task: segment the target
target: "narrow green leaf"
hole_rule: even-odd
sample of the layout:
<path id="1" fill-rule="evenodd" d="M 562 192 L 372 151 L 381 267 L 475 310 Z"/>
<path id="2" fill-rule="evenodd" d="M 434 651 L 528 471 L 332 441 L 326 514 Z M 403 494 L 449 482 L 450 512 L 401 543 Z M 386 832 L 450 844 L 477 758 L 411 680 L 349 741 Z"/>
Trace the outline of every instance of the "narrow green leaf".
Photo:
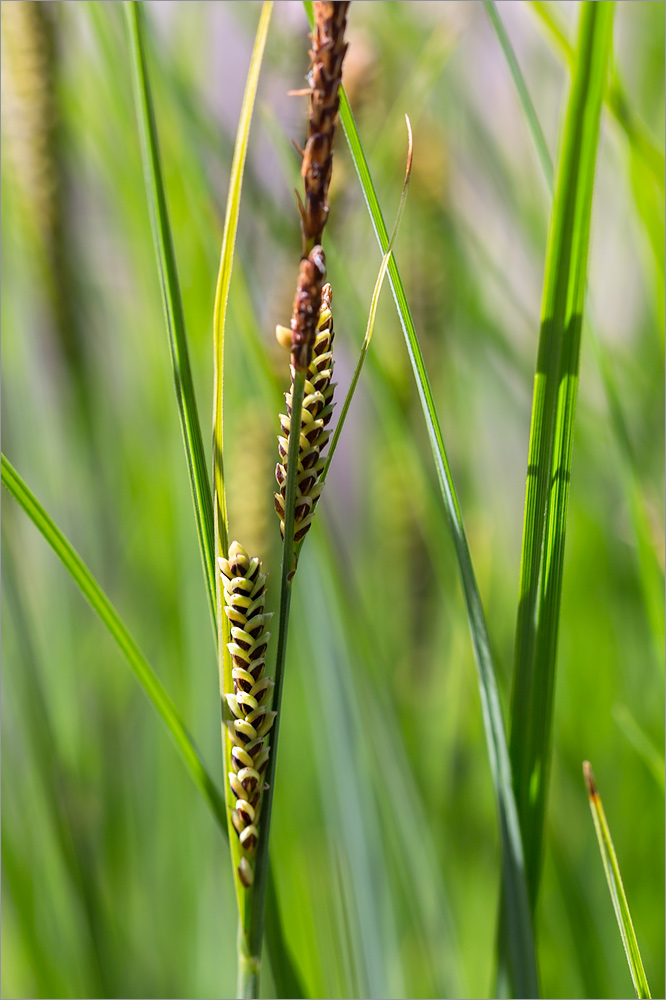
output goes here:
<path id="1" fill-rule="evenodd" d="M 484 0 L 484 7 L 489 20 L 496 33 L 508 64 L 526 116 L 543 172 L 549 187 L 553 185 L 553 166 L 544 135 L 527 87 L 512 46 L 496 7 L 494 0 Z"/>
<path id="2" fill-rule="evenodd" d="M 131 636 L 111 602 L 71 544 L 52 520 L 3 453 L 1 459 L 1 473 L 2 483 L 21 506 L 52 548 L 80 589 L 86 599 L 108 629 L 123 653 L 142 687 L 166 725 L 196 786 L 203 795 L 222 829 L 226 830 L 226 818 L 223 798 L 201 757 L 177 709 L 157 676 Z"/>
<path id="3" fill-rule="evenodd" d="M 245 165 L 251 124 L 258 84 L 273 6 L 272 0 L 266 0 L 262 8 L 249 67 L 234 148 L 227 201 L 214 308 L 213 483 L 215 517 L 214 526 L 215 551 L 218 558 L 227 556 L 229 545 L 223 450 L 224 446 L 223 427 L 224 349 L 227 306 L 231 279 Z M 239 996 L 258 995 L 259 959 L 263 934 L 263 902 L 268 874 L 268 854 L 265 850 L 262 880 L 248 889 L 241 884 L 238 871 L 241 854 L 239 840 L 232 822 L 234 798 L 228 781 L 224 781 L 231 858 L 239 915 L 238 951 L 239 959 Z M 222 710 L 224 719 L 224 693 L 233 691 L 232 664 L 227 645 L 230 640 L 229 621 L 223 612 L 220 573 L 215 571 L 219 677 Z M 258 940 L 255 952 L 248 948 L 248 923 L 252 909 L 252 901 L 258 893 L 262 898 L 262 922 L 257 931 Z M 231 743 L 223 723 L 222 736 L 225 775 L 232 771 Z M 266 813 L 262 823 L 265 831 L 260 843 L 268 841 L 267 831 L 268 819 Z"/>
<path id="4" fill-rule="evenodd" d="M 648 1000 L 651 996 L 646 977 L 616 854 L 600 796 L 598 792 L 590 763 L 586 761 L 583 764 L 583 772 L 599 847 L 613 906 L 634 987 L 639 1000 Z"/>
<path id="5" fill-rule="evenodd" d="M 580 337 L 585 289 L 592 197 L 600 117 L 612 31 L 613 4 L 606 2 L 582 5 L 578 55 L 561 143 L 546 259 L 541 326 L 531 426 L 513 688 L 511 749 L 516 793 L 521 819 L 531 905 L 535 906 L 538 890 L 549 767 L 556 657 L 575 410 L 578 382 Z"/>
<path id="6" fill-rule="evenodd" d="M 459 565 L 479 675 L 479 687 L 492 777 L 497 801 L 502 847 L 503 878 L 511 887 L 506 906 L 514 990 L 517 996 L 534 997 L 539 995 L 534 944 L 525 877 L 522 846 L 516 806 L 513 791 L 505 730 L 487 628 L 459 507 L 423 358 L 395 257 L 390 255 L 388 273 L 416 382 L 429 436 L 441 491 Z M 387 254 L 389 238 L 365 155 L 345 92 L 341 88 L 340 117 L 382 254 Z M 311 18 L 311 6 L 306 3 L 306 8 Z"/>
<path id="7" fill-rule="evenodd" d="M 159 146 L 143 41 L 143 5 L 135 0 L 127 0 L 125 7 L 132 59 L 132 74 L 147 197 L 173 369 L 174 381 L 196 519 L 199 543 L 212 620 L 215 621 L 215 591 L 212 494 L 210 489 L 189 357 L 181 294 L 162 174 Z"/>
<path id="8" fill-rule="evenodd" d="M 232 273 L 245 165 L 250 129 L 265 46 L 273 7 L 272 0 L 264 0 L 249 67 L 234 148 L 227 199 L 219 268 L 215 295 L 213 325 L 214 343 L 213 454 L 214 505 L 215 509 L 215 551 L 218 556 L 226 556 L 229 543 L 223 460 L 223 402 L 224 380 L 224 344 L 227 306 Z M 226 623 L 226 616 L 221 613 L 220 595 L 217 591 L 216 606 L 218 629 L 222 618 Z M 219 585 L 219 573 L 214 574 Z"/>

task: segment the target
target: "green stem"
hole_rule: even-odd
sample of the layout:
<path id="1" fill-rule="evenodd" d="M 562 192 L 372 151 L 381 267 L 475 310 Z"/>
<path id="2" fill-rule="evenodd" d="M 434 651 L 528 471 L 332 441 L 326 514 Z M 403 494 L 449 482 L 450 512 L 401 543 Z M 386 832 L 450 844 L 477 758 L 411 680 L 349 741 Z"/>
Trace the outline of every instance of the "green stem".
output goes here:
<path id="1" fill-rule="evenodd" d="M 259 996 L 260 956 L 252 956 L 247 953 L 245 936 L 241 927 L 239 925 L 238 946 L 238 968 L 237 995 L 240 1000 L 253 1000 Z"/>
<path id="2" fill-rule="evenodd" d="M 250 986 L 254 983 L 255 993 L 239 993 L 239 997 L 258 996 L 259 965 L 264 926 L 265 899 L 268 870 L 268 848 L 275 778 L 282 692 L 287 643 L 294 556 L 294 519 L 297 481 L 301 418 L 306 372 L 295 372 L 292 394 L 291 427 L 287 460 L 287 470 L 283 556 L 282 562 L 278 637 L 274 680 L 273 707 L 277 712 L 273 728 L 270 757 L 266 773 L 267 788 L 263 799 L 260 834 L 251 904 L 247 907 L 244 935 L 239 936 L 239 985 Z M 242 968 L 248 961 L 256 963 L 257 974 L 245 980 Z"/>

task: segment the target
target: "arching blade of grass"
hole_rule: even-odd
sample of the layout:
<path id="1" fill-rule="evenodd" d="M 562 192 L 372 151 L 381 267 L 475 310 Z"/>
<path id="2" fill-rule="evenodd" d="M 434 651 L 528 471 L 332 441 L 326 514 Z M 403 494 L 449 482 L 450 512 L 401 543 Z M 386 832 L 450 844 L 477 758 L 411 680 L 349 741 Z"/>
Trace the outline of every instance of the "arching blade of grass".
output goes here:
<path id="1" fill-rule="evenodd" d="M 214 532 L 216 557 L 227 557 L 229 545 L 223 458 L 223 427 L 224 349 L 226 314 L 232 271 L 245 163 L 252 117 L 262 62 L 273 6 L 269 0 L 263 4 L 247 77 L 234 149 L 227 202 L 214 309 L 213 492 L 215 513 Z M 239 917 L 238 951 L 239 963 L 239 991 L 241 996 L 258 996 L 259 959 L 264 929 L 264 903 L 268 873 L 268 834 L 270 819 L 270 797 L 263 804 L 262 832 L 253 886 L 246 889 L 241 885 L 237 872 L 241 856 L 240 843 L 231 819 L 235 799 L 228 782 L 224 782 L 234 882 L 236 889 Z M 224 707 L 224 693 L 234 690 L 231 659 L 227 646 L 230 639 L 228 618 L 222 612 L 221 577 L 216 571 L 216 614 L 221 702 Z M 232 771 L 231 743 L 224 724 L 222 733 L 225 774 Z M 300 420 L 300 404 L 294 392 L 294 419 Z M 279 708 L 279 689 L 276 671 L 275 704 Z M 277 740 L 277 725 L 271 742 Z M 256 919 L 257 901 L 261 919 Z"/>
<path id="2" fill-rule="evenodd" d="M 201 757 L 177 709 L 157 676 L 133 639 L 110 600 L 76 551 L 44 509 L 3 453 L 1 459 L 1 482 L 21 506 L 54 551 L 72 577 L 86 599 L 108 629 L 123 653 L 142 687 L 166 725 L 195 784 L 206 800 L 219 824 L 226 830 L 226 817 L 223 798 Z"/>
<path id="3" fill-rule="evenodd" d="M 497 800 L 502 848 L 502 864 L 504 881 L 511 886 L 506 902 L 506 915 L 510 931 L 509 944 L 513 986 L 516 996 L 537 997 L 538 987 L 535 954 L 516 804 L 513 793 L 506 737 L 487 628 L 459 507 L 423 358 L 395 257 L 391 255 L 388 265 L 388 274 L 414 373 L 433 453 L 441 491 L 458 561 L 479 674 L 479 684 L 491 771 Z M 341 89 L 340 116 L 382 254 L 387 253 L 389 238 L 365 155 L 346 95 Z M 310 4 L 305 7 L 311 17 Z"/>
<path id="4" fill-rule="evenodd" d="M 194 783 L 205 799 L 222 834 L 227 837 L 227 819 L 224 799 L 202 758 L 179 713 L 157 676 L 133 639 L 110 600 L 74 548 L 44 509 L 3 453 L 1 459 L 1 482 L 19 504 L 44 537 L 80 589 L 83 595 L 108 629 L 123 653 L 142 687 L 168 728 Z M 267 920 L 267 941 L 275 981 L 280 997 L 306 997 L 285 938 L 270 868 L 268 875 L 268 892 L 270 911 Z"/>
<path id="5" fill-rule="evenodd" d="M 633 983 L 639 1000 L 648 1000 L 651 996 L 640 953 L 613 843 L 600 796 L 598 792 L 590 763 L 586 761 L 583 764 L 583 772 L 599 847 L 614 910 Z"/>
<path id="6" fill-rule="evenodd" d="M 613 4 L 586 4 L 582 6 L 577 60 L 562 134 L 546 259 L 541 323 L 530 438 L 513 690 L 511 747 L 515 789 L 520 813 L 531 904 L 534 908 L 538 892 L 549 767 L 556 658 L 574 422 L 578 383 L 580 338 L 586 278 L 592 198 L 602 99 L 605 85 L 612 32 Z"/>
<path id="7" fill-rule="evenodd" d="M 143 7 L 137 0 L 127 0 L 125 7 L 132 59 L 132 74 L 147 197 L 159 274 L 173 370 L 175 387 L 197 525 L 197 529 L 211 616 L 215 622 L 215 589 L 213 523 L 213 507 L 189 358 L 181 294 L 163 181 L 157 131 L 142 36 Z"/>

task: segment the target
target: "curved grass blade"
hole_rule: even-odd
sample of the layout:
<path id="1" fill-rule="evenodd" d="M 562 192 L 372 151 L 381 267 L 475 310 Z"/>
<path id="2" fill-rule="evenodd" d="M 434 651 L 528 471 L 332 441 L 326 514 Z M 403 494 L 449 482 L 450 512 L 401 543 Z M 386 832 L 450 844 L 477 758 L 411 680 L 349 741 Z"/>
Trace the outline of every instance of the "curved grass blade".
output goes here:
<path id="1" fill-rule="evenodd" d="M 491 772 L 497 800 L 501 836 L 503 877 L 512 886 L 506 904 L 514 991 L 518 996 L 535 997 L 539 994 L 531 919 L 525 877 L 522 846 L 516 806 L 513 793 L 507 743 L 489 638 L 461 515 L 422 354 L 395 258 L 392 254 L 388 264 L 389 279 L 405 338 L 426 423 L 441 491 L 458 561 L 479 675 L 479 685 Z M 340 117 L 382 254 L 388 250 L 389 238 L 365 155 L 345 92 L 341 88 Z"/>
<path id="2" fill-rule="evenodd" d="M 639 1000 L 648 1000 L 651 996 L 640 953 L 613 843 L 600 796 L 598 792 L 590 763 L 586 760 L 583 764 L 583 771 L 589 802 L 605 873 L 617 922 L 635 990 Z"/>
<path id="3" fill-rule="evenodd" d="M 131 636 L 115 608 L 79 555 L 41 505 L 3 453 L 1 459 L 1 481 L 39 530 L 77 584 L 83 595 L 108 629 L 123 653 L 142 687 L 166 725 L 195 784 L 206 800 L 219 824 L 226 830 L 226 818 L 223 798 L 201 757 L 177 709 L 157 676 Z"/>
<path id="4" fill-rule="evenodd" d="M 213 484 L 215 553 L 218 558 L 227 556 L 229 544 L 223 457 L 223 423 L 224 345 L 227 305 L 232 272 L 244 172 L 250 128 L 260 73 L 273 6 L 272 0 L 263 3 L 248 72 L 234 148 L 227 201 L 214 308 Z M 240 860 L 240 845 L 232 822 L 233 794 L 226 780 L 225 791 L 230 848 L 239 917 L 239 989 L 244 996 L 247 978 L 252 980 L 252 996 L 256 995 L 255 981 L 258 987 L 258 970 L 247 949 L 247 924 L 251 907 L 248 898 L 253 898 L 257 890 L 256 885 L 246 890 L 240 884 L 237 871 Z M 224 692 L 233 690 L 231 658 L 227 648 L 229 640 L 229 622 L 222 610 L 220 575 L 215 572 L 215 602 L 218 644 L 219 679 L 222 709 L 224 713 Z M 223 724 L 222 733 L 225 773 L 231 772 L 231 744 Z M 265 855 L 263 890 L 268 872 L 268 854 Z M 256 955 L 260 954 L 263 929 L 262 923 Z M 269 839 L 264 834 L 262 841 Z"/>
<path id="5" fill-rule="evenodd" d="M 174 376 L 174 381 L 196 519 L 198 536 L 211 616 L 215 622 L 215 589 L 213 523 L 213 507 L 189 358 L 181 294 L 164 187 L 156 125 L 143 42 L 143 8 L 136 0 L 127 0 L 125 9 L 132 59 L 132 75 L 147 198 L 159 275 Z"/>
<path id="6" fill-rule="evenodd" d="M 72 577 L 86 599 L 108 629 L 127 659 L 139 682 L 169 729 L 189 773 L 208 805 L 223 835 L 227 837 L 227 815 L 224 799 L 201 757 L 176 708 L 160 681 L 139 649 L 112 604 L 79 555 L 44 509 L 3 453 L 1 454 L 2 483 L 39 530 Z M 270 914 L 266 924 L 270 927 L 267 940 L 275 981 L 280 997 L 306 997 L 307 993 L 301 983 L 285 938 L 269 865 L 268 877 Z"/>
<path id="7" fill-rule="evenodd" d="M 511 751 L 517 802 L 520 812 L 531 905 L 535 905 L 538 891 L 549 768 L 557 643 L 575 410 L 578 384 L 580 338 L 585 290 L 592 198 L 602 98 L 605 85 L 612 30 L 613 4 L 586 4 L 582 6 L 578 54 L 561 143 L 546 259 L 541 325 L 530 438 L 512 705 Z"/>
<path id="8" fill-rule="evenodd" d="M 273 5 L 272 0 L 264 0 L 249 67 L 236 137 L 231 169 L 214 306 L 213 330 L 214 336 L 213 460 L 215 523 L 215 550 L 217 556 L 226 556 L 229 542 L 223 462 L 223 400 L 224 378 L 224 345 L 226 314 L 233 264 L 244 172 L 250 129 L 258 83 Z M 216 621 L 227 618 L 221 614 L 220 596 L 218 592 L 216 600 Z"/>

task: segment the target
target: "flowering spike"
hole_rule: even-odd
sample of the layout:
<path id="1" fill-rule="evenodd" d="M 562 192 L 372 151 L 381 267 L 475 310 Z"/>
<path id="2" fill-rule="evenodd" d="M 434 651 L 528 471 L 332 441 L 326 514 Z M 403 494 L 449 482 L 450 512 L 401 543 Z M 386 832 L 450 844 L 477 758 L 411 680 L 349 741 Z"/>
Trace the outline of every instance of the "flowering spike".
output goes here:
<path id="1" fill-rule="evenodd" d="M 232 819 L 243 852 L 238 869 L 239 882 L 246 888 L 253 884 L 254 874 L 251 859 L 255 852 L 260 833 L 259 819 L 263 786 L 261 775 L 267 765 L 270 749 L 265 740 L 277 713 L 268 708 L 274 681 L 264 675 L 264 657 L 270 633 L 264 630 L 272 615 L 264 613 L 265 587 L 266 576 L 262 574 L 260 560 L 250 557 L 238 542 L 233 542 L 229 548 L 228 559 L 219 559 L 226 613 L 231 625 L 231 641 L 227 645 L 233 661 L 232 675 L 234 690 L 224 694 L 231 717 L 226 724 L 232 746 L 231 759 L 233 769 L 228 776 L 229 784 L 235 798 Z"/>
<path id="2" fill-rule="evenodd" d="M 294 540 L 298 543 L 305 537 L 312 521 L 323 483 L 319 481 L 325 465 L 325 460 L 321 454 L 331 433 L 326 429 L 332 414 L 334 385 L 331 381 L 333 371 L 332 346 L 334 336 L 331 306 L 332 292 L 330 284 L 326 284 L 322 290 L 321 307 L 317 325 L 312 357 L 308 368 L 300 429 L 298 471 L 295 509 Z M 291 423 L 291 392 L 286 394 L 287 414 L 280 414 L 280 423 L 283 434 L 278 439 L 280 460 L 276 467 L 276 475 L 279 491 L 274 494 L 276 511 L 280 520 L 281 533 L 284 537 L 286 490 L 286 469 Z M 292 391 L 294 373 L 292 368 Z"/>

